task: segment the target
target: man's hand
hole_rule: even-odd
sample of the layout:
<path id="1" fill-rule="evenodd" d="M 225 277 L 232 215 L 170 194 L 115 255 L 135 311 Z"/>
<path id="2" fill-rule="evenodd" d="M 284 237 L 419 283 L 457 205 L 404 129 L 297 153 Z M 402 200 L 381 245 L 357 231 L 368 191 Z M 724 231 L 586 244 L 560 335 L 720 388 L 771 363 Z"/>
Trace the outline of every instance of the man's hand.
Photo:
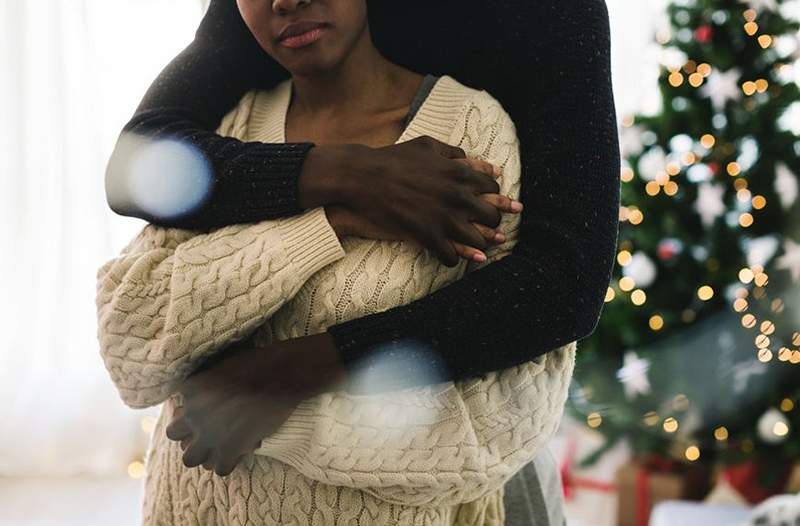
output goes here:
<path id="1" fill-rule="evenodd" d="M 481 198 L 481 194 L 498 194 L 500 189 L 493 166 L 483 161 L 464 162 L 467 156 L 463 150 L 427 136 L 423 136 L 401 143 L 379 148 L 356 144 L 340 145 L 321 145 L 311 149 L 304 163 L 299 183 L 300 203 L 303 208 L 332 205 L 345 206 L 377 227 L 415 241 L 430 250 L 447 266 L 455 266 L 460 260 L 455 242 L 472 249 L 483 250 L 490 246 L 484 233 L 475 224 L 494 229 L 500 224 L 501 214 L 497 206 Z"/>
<path id="2" fill-rule="evenodd" d="M 223 351 L 220 357 L 189 376 L 180 389 L 184 404 L 176 409 L 166 432 L 168 438 L 180 442 L 184 451 L 183 462 L 188 467 L 202 466 L 222 476 L 229 474 L 244 456 L 257 449 L 264 438 L 274 433 L 288 418 L 300 402 L 324 392 L 338 389 L 344 381 L 344 374 L 332 338 L 326 332 L 322 334 L 275 343 L 263 348 L 235 345 Z"/>
<path id="3" fill-rule="evenodd" d="M 398 228 L 387 228 L 377 224 L 342 205 L 327 205 L 325 209 L 329 222 L 340 237 L 349 236 L 355 236 L 369 239 L 392 240 L 401 240 L 414 243 L 419 243 L 416 239 L 410 238 L 407 233 Z M 522 209 L 522 203 L 501 194 L 485 193 L 478 197 L 493 206 L 501 213 L 519 213 Z M 505 233 L 475 222 L 470 223 L 483 238 L 487 246 L 499 245 L 506 241 Z M 486 255 L 482 250 L 451 240 L 454 249 L 461 258 L 483 263 L 486 259 Z M 476 159 L 455 159 L 459 162 L 476 170 L 493 172 L 498 177 L 500 173 L 490 163 Z"/>

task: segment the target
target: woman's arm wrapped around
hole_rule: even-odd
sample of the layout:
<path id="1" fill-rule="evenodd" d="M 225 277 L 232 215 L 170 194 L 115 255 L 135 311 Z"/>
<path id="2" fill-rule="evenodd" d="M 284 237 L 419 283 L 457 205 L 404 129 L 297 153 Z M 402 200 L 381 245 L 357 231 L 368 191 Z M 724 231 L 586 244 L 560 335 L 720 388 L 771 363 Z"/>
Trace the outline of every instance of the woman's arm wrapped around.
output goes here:
<path id="1" fill-rule="evenodd" d="M 323 267 L 343 257 L 345 253 L 321 206 L 296 217 L 223 227 L 210 233 L 198 234 L 192 231 L 147 225 L 119 256 L 104 264 L 97 272 L 97 293 L 98 337 L 104 362 L 124 402 L 131 407 L 139 408 L 159 404 L 176 391 L 177 385 L 205 359 L 226 346 L 248 336 L 296 293 L 306 280 Z"/>

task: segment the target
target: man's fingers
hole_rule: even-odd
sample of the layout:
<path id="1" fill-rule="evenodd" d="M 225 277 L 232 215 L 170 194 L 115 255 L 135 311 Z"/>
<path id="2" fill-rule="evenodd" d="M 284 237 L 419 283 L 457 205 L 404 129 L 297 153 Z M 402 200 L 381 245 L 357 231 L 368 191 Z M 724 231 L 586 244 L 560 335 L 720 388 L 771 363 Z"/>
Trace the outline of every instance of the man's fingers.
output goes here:
<path id="1" fill-rule="evenodd" d="M 197 439 L 194 439 L 185 451 L 183 457 L 183 463 L 188 468 L 198 467 L 206 461 L 210 454 L 210 449 L 203 443 Z"/>
<path id="2" fill-rule="evenodd" d="M 450 159 L 462 159 L 466 157 L 466 155 L 463 149 L 443 142 L 428 136 L 423 136 L 418 139 L 426 142 L 438 153 L 444 157 Z"/>
<path id="3" fill-rule="evenodd" d="M 457 253 L 460 257 L 469 261 L 482 262 L 486 260 L 485 254 L 481 251 L 472 247 L 467 246 L 463 244 L 456 242 L 452 242 L 453 245 Z"/>
<path id="4" fill-rule="evenodd" d="M 473 222 L 472 224 L 490 244 L 498 244 L 504 242 L 506 239 L 506 235 L 499 231 L 481 224 Z"/>
<path id="5" fill-rule="evenodd" d="M 203 468 L 210 471 L 214 470 L 217 459 L 217 456 L 213 450 L 209 452 L 209 453 L 206 459 L 202 464 Z"/>
<path id="6" fill-rule="evenodd" d="M 182 412 L 183 408 L 180 408 L 180 413 L 176 410 L 176 416 L 166 428 L 166 435 L 170 440 L 179 441 L 184 439 L 191 435 L 192 431 L 187 419 L 185 417 Z"/>
<path id="7" fill-rule="evenodd" d="M 220 476 L 227 476 L 234 470 L 244 456 L 244 454 L 235 455 L 231 454 L 219 457 L 214 468 L 215 473 Z"/>
<path id="8" fill-rule="evenodd" d="M 502 172 L 500 168 L 486 161 L 473 158 L 465 158 L 463 159 L 453 159 L 456 161 L 466 165 L 475 170 L 496 178 L 500 176 Z"/>
<path id="9" fill-rule="evenodd" d="M 522 209 L 522 203 L 507 196 L 495 193 L 486 193 L 479 196 L 479 197 L 488 203 L 494 206 L 500 211 L 510 213 L 519 213 Z M 514 206 L 520 207 L 518 209 Z"/>

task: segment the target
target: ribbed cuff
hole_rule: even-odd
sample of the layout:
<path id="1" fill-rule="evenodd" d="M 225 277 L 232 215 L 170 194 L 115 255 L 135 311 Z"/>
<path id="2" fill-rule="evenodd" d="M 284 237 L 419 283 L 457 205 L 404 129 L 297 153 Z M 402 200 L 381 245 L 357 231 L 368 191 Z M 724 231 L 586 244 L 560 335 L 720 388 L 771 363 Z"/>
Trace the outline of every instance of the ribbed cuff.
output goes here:
<path id="1" fill-rule="evenodd" d="M 244 153 L 226 165 L 226 173 L 216 181 L 214 190 L 216 197 L 212 205 L 215 215 L 233 215 L 240 218 L 241 222 L 254 222 L 267 218 L 285 217 L 301 213 L 303 209 L 299 206 L 299 179 L 303 163 L 314 143 L 272 144 L 248 143 Z"/>
<path id="2" fill-rule="evenodd" d="M 284 248 L 288 257 L 300 275 L 303 282 L 319 270 L 345 256 L 345 252 L 335 231 L 327 219 L 324 207 L 316 207 L 298 216 L 279 220 L 279 231 L 284 244 Z"/>

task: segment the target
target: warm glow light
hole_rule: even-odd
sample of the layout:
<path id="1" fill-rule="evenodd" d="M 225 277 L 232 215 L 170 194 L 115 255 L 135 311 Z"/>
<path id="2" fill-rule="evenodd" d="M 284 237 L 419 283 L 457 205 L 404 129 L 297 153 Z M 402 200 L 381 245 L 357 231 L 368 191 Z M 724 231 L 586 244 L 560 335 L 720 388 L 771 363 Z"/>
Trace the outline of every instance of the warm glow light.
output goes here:
<path id="1" fill-rule="evenodd" d="M 767 274 L 762 272 L 755 275 L 755 280 L 754 278 L 755 284 L 759 287 L 763 287 L 768 283 L 769 279 Z"/>
<path id="2" fill-rule="evenodd" d="M 745 95 L 750 96 L 754 94 L 757 90 L 757 86 L 756 86 L 755 82 L 750 81 L 746 81 L 746 82 L 742 84 L 742 89 Z"/>
<path id="3" fill-rule="evenodd" d="M 689 77 L 689 83 L 691 86 L 696 88 L 702 85 L 704 81 L 704 77 L 699 73 L 695 72 L 696 73 L 692 73 Z"/>
<path id="4" fill-rule="evenodd" d="M 747 22 L 754 22 L 757 16 L 757 12 L 753 9 L 751 8 L 744 11 L 743 16 Z"/>
<path id="5" fill-rule="evenodd" d="M 667 174 L 671 176 L 675 176 L 679 174 L 681 169 L 680 165 L 674 162 L 672 162 L 667 164 L 666 168 Z"/>
<path id="6" fill-rule="evenodd" d="M 129 464 L 127 469 L 129 477 L 136 479 L 141 479 L 145 474 L 145 467 L 143 463 L 139 461 L 134 461 Z"/>
<path id="7" fill-rule="evenodd" d="M 661 186 L 657 182 L 653 181 L 649 181 L 645 187 L 645 191 L 650 197 L 655 196 L 660 192 Z"/>
<path id="8" fill-rule="evenodd" d="M 697 72 L 704 76 L 704 77 L 708 77 L 710 74 L 712 70 L 711 66 L 707 63 L 701 63 L 697 68 Z"/>
<path id="9" fill-rule="evenodd" d="M 740 165 L 736 162 L 731 162 L 726 166 L 726 170 L 729 175 L 733 176 L 737 176 L 741 173 L 741 169 Z"/>
<path id="10" fill-rule="evenodd" d="M 649 426 L 654 426 L 658 424 L 659 418 L 657 412 L 651 411 L 645 414 L 643 418 L 644 423 Z"/>
<path id="11" fill-rule="evenodd" d="M 770 335 L 774 333 L 775 329 L 775 324 L 769 320 L 766 320 L 761 323 L 760 328 L 761 333 L 765 334 L 766 335 Z"/>
<path id="12" fill-rule="evenodd" d="M 744 24 L 744 28 L 745 32 L 750 36 L 753 36 L 758 30 L 758 24 L 752 21 L 748 22 Z"/>
<path id="13" fill-rule="evenodd" d="M 697 292 L 698 297 L 703 301 L 707 301 L 713 298 L 714 294 L 713 288 L 707 285 L 706 285 L 699 288 Z"/>
<path id="14" fill-rule="evenodd" d="M 587 418 L 587 425 L 592 428 L 598 428 L 602 423 L 602 416 L 598 413 L 590 413 Z"/>
<path id="15" fill-rule="evenodd" d="M 678 87 L 682 85 L 684 78 L 683 74 L 677 71 L 674 71 L 669 75 L 668 80 L 669 84 L 674 87 Z"/>
<path id="16" fill-rule="evenodd" d="M 634 172 L 630 167 L 626 167 L 621 170 L 621 178 L 622 182 L 627 182 L 625 183 L 632 181 L 634 177 Z"/>
<path id="17" fill-rule="evenodd" d="M 739 223 L 743 228 L 747 228 L 751 226 L 752 225 L 754 220 L 752 214 L 745 212 L 740 215 L 739 219 Z"/>
<path id="18" fill-rule="evenodd" d="M 781 437 L 786 436 L 789 431 L 789 427 L 785 422 L 779 421 L 774 424 L 773 428 L 773 432 L 776 436 Z"/>
<path id="19" fill-rule="evenodd" d="M 741 178 L 734 180 L 734 187 L 738 192 L 738 190 L 747 189 L 748 185 L 747 180 L 742 178 Z"/>
<path id="20" fill-rule="evenodd" d="M 759 93 L 763 93 L 766 92 L 769 87 L 769 82 L 765 79 L 757 79 L 755 82 L 756 88 Z"/>
<path id="21" fill-rule="evenodd" d="M 709 134 L 706 134 L 701 137 L 701 144 L 704 148 L 709 149 L 713 148 L 713 145 L 714 147 L 716 141 L 713 135 Z"/>
<path id="22" fill-rule="evenodd" d="M 714 432 L 715 439 L 719 441 L 723 441 L 728 439 L 729 435 L 727 428 L 723 426 L 719 426 L 721 427 L 716 428 Z"/>
<path id="23" fill-rule="evenodd" d="M 692 445 L 687 448 L 685 452 L 686 459 L 692 462 L 698 460 L 700 457 L 700 449 L 696 446 Z"/>
<path id="24" fill-rule="evenodd" d="M 630 211 L 628 219 L 631 224 L 637 225 L 643 222 L 644 216 L 640 210 L 636 209 L 630 209 Z"/>
<path id="25" fill-rule="evenodd" d="M 767 202 L 765 197 L 761 195 L 758 195 L 753 198 L 752 203 L 753 207 L 758 210 L 763 209 L 766 205 Z"/>
<path id="26" fill-rule="evenodd" d="M 791 399 L 787 398 L 786 398 L 781 401 L 780 408 L 783 412 L 790 412 L 792 411 L 794 407 L 794 403 Z"/>
<path id="27" fill-rule="evenodd" d="M 616 293 L 613 288 L 609 287 L 608 286 L 607 292 L 605 298 L 605 302 L 608 303 L 614 300 Z"/>
<path id="28" fill-rule="evenodd" d="M 733 306 L 735 311 L 738 312 L 742 312 L 746 311 L 749 305 L 747 300 L 743 298 L 739 298 L 734 301 L 734 302 Z"/>
<path id="29" fill-rule="evenodd" d="M 635 287 L 635 281 L 630 277 L 627 276 L 620 279 L 619 284 L 620 289 L 626 292 L 632 291 Z"/>
<path id="30" fill-rule="evenodd" d="M 669 181 L 664 187 L 664 191 L 666 195 L 670 196 L 674 196 L 678 191 L 679 187 L 677 183 L 673 181 Z"/>
<path id="31" fill-rule="evenodd" d="M 752 194 L 748 189 L 744 188 L 743 188 L 737 191 L 737 198 L 740 202 L 745 203 L 751 201 L 752 195 Z"/>
<path id="32" fill-rule="evenodd" d="M 781 347 L 778 353 L 778 357 L 779 361 L 786 362 L 790 361 L 792 353 L 792 352 L 789 348 L 785 347 Z"/>
<path id="33" fill-rule="evenodd" d="M 758 42 L 760 46 L 764 49 L 766 49 L 770 47 L 773 41 L 772 37 L 768 35 L 760 35 L 758 38 Z"/>
<path id="34" fill-rule="evenodd" d="M 770 343 L 771 343 L 769 337 L 763 334 L 760 334 L 756 337 L 754 342 L 757 348 L 762 349 L 769 347 Z"/>
<path id="35" fill-rule="evenodd" d="M 661 315 L 653 315 L 649 320 L 649 327 L 654 331 L 658 331 L 662 329 L 664 325 L 664 321 Z"/>
<path id="36" fill-rule="evenodd" d="M 627 250 L 623 250 L 618 253 L 617 258 L 618 263 L 622 266 L 626 266 L 631 262 L 632 258 L 632 254 Z"/>
<path id="37" fill-rule="evenodd" d="M 800 332 L 794 332 L 793 334 L 792 341 L 793 345 L 798 346 L 800 346 Z"/>
<path id="38" fill-rule="evenodd" d="M 755 278 L 754 273 L 748 268 L 743 268 L 739 273 L 739 279 L 742 283 L 747 284 L 751 282 Z"/>
<path id="39" fill-rule="evenodd" d="M 642 289 L 638 289 L 633 291 L 631 295 L 631 300 L 634 305 L 639 306 L 643 305 L 646 301 L 646 294 Z"/>
<path id="40" fill-rule="evenodd" d="M 678 430 L 679 425 L 678 421 L 672 417 L 668 417 L 663 424 L 663 430 L 669 433 L 673 433 Z"/>
<path id="41" fill-rule="evenodd" d="M 756 327 L 755 326 L 757 322 L 756 317 L 751 314 L 745 314 L 742 318 L 742 323 L 743 327 L 750 329 L 751 328 Z"/>
<path id="42" fill-rule="evenodd" d="M 759 350 L 757 355 L 760 362 L 765 363 L 771 361 L 773 357 L 773 353 L 768 349 L 762 349 L 760 350 Z"/>

